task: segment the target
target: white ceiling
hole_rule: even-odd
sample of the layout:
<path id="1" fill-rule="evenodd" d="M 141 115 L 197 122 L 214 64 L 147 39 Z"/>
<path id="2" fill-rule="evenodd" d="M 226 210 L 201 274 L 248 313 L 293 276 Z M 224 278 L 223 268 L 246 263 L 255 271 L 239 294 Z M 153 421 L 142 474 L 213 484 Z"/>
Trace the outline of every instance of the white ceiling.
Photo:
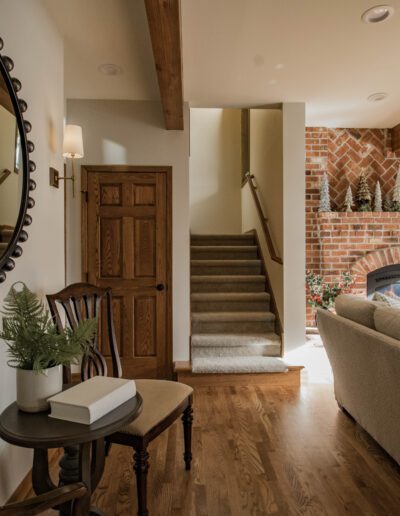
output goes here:
<path id="1" fill-rule="evenodd" d="M 369 7 L 379 4 L 381 0 L 181 0 L 182 12 L 184 86 L 185 99 L 193 106 L 222 107 L 260 106 L 280 102 L 307 102 L 307 125 L 346 127 L 390 127 L 400 122 L 400 0 L 385 0 L 397 10 L 393 18 L 381 24 L 367 25 L 361 22 L 360 16 Z M 143 0 L 43 0 L 65 38 L 66 70 L 66 94 L 68 98 L 154 99 L 159 97 Z M 115 63 L 124 69 L 123 75 L 110 78 L 99 73 L 96 67 L 103 63 Z M 390 95 L 381 103 L 369 103 L 366 99 L 370 94 L 383 91 Z"/>
<path id="2" fill-rule="evenodd" d="M 42 0 L 64 38 L 65 56 L 65 92 L 67 98 L 100 99 L 124 99 L 145 100 L 160 99 L 144 4 L 144 0 Z M 98 65 L 111 63 L 123 68 L 123 75 L 107 76 L 98 71 Z"/>

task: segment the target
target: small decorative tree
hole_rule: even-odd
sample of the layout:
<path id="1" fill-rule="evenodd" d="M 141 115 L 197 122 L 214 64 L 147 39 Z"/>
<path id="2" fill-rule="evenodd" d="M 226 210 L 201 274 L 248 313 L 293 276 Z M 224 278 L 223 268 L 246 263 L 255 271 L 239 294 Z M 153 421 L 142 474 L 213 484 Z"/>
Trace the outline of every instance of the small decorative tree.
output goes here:
<path id="1" fill-rule="evenodd" d="M 400 171 L 398 171 L 392 197 L 392 211 L 399 212 L 400 210 Z"/>
<path id="2" fill-rule="evenodd" d="M 374 199 L 374 211 L 377 212 L 381 212 L 383 211 L 382 204 L 382 195 L 381 188 L 379 180 L 378 180 L 376 184 Z"/>
<path id="3" fill-rule="evenodd" d="M 345 211 L 348 212 L 352 212 L 352 206 L 354 205 L 353 196 L 350 184 L 347 189 L 344 203 Z"/>
<path id="4" fill-rule="evenodd" d="M 330 198 L 329 187 L 329 183 L 328 178 L 326 173 L 324 173 L 320 186 L 320 197 L 319 212 L 330 212 L 331 210 Z"/>
<path id="5" fill-rule="evenodd" d="M 391 212 L 392 210 L 392 202 L 391 197 L 389 193 L 387 193 L 384 197 L 383 207 L 383 211 L 387 212 Z"/>
<path id="6" fill-rule="evenodd" d="M 367 211 L 371 211 L 371 195 L 367 180 L 364 171 L 362 171 L 359 181 L 356 196 L 358 211 L 364 212 Z"/>

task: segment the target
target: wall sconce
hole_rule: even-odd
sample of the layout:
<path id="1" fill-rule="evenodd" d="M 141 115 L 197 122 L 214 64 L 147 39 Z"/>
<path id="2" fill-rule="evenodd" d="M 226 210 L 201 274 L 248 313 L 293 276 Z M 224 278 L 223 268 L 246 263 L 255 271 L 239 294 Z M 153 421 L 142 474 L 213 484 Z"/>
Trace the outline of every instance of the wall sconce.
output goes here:
<path id="1" fill-rule="evenodd" d="M 72 174 L 70 177 L 66 176 L 60 176 L 58 171 L 52 168 L 50 170 L 50 185 L 56 188 L 59 188 L 59 181 L 64 180 L 64 181 L 71 180 L 72 184 L 73 197 L 75 197 L 75 172 L 74 163 L 75 159 L 79 159 L 84 157 L 82 129 L 80 126 L 74 125 L 66 125 L 64 133 L 63 150 L 63 157 L 71 159 L 72 170 Z"/>

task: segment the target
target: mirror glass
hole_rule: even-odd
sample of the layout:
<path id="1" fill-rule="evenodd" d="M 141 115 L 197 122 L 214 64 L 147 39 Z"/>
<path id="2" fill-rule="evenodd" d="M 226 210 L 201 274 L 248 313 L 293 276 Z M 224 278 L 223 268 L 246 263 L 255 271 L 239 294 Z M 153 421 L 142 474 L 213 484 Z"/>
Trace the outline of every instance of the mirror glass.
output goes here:
<path id="1" fill-rule="evenodd" d="M 3 256 L 13 235 L 20 209 L 23 180 L 23 171 L 21 141 L 16 118 L 11 99 L 4 79 L 0 75 L 0 258 Z"/>

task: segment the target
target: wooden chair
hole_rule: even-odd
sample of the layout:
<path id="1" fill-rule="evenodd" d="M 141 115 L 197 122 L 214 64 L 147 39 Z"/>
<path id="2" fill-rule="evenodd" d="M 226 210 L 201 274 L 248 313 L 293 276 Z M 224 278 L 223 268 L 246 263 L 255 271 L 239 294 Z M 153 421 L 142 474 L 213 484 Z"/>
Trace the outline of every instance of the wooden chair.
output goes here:
<path id="1" fill-rule="evenodd" d="M 182 416 L 184 432 L 184 459 L 186 470 L 190 470 L 192 457 L 191 448 L 191 433 L 193 417 L 192 400 L 193 389 L 185 384 L 164 380 L 138 379 L 135 384 L 143 399 L 143 409 L 141 414 L 133 423 L 106 439 L 110 443 L 116 443 L 128 446 L 134 449 L 134 469 L 136 474 L 138 506 L 138 516 L 148 516 L 147 501 L 147 476 L 149 465 L 149 455 L 147 451 L 149 443 L 173 423 L 178 417 Z M 69 325 L 74 328 L 78 322 L 86 318 L 97 317 L 101 318 L 105 313 L 107 318 L 107 328 L 112 367 L 112 377 L 122 377 L 122 371 L 114 329 L 112 313 L 112 294 L 110 288 L 102 288 L 84 283 L 75 283 L 55 294 L 47 296 L 51 313 L 59 330 L 63 328 L 59 307 L 63 307 Z M 95 375 L 107 375 L 107 362 L 99 350 L 96 335 L 89 353 L 83 358 L 81 368 L 81 380 L 85 380 Z M 64 380 L 71 383 L 71 373 L 70 368 L 65 368 Z M 102 302 L 106 304 L 105 309 L 101 310 Z"/>
<path id="2" fill-rule="evenodd" d="M 50 509 L 72 500 L 76 500 L 81 498 L 86 494 L 87 489 L 84 483 L 75 483 L 60 487 L 38 496 L 21 502 L 11 503 L 4 506 L 0 506 L 0 516 L 31 516 L 39 514 L 48 509 Z M 74 504 L 74 506 L 72 514 L 76 516 L 83 516 L 84 513 L 79 509 L 79 504 Z"/>

